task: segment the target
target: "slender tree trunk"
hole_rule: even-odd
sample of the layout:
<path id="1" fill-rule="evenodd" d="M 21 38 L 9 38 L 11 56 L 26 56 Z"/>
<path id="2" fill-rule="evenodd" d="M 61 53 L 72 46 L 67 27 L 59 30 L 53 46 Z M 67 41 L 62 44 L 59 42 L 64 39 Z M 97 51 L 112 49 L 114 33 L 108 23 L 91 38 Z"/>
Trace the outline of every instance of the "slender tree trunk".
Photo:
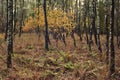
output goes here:
<path id="1" fill-rule="evenodd" d="M 100 28 L 97 29 L 97 35 L 98 33 L 97 37 L 97 41 L 98 49 L 100 52 L 101 54 L 102 52 L 102 51 L 100 39 Z"/>
<path id="2" fill-rule="evenodd" d="M 40 13 L 39 8 L 40 4 L 40 0 L 37 0 L 38 13 L 38 22 L 39 20 L 39 15 Z M 40 28 L 38 23 L 37 29 L 38 37 L 38 41 L 40 37 Z"/>
<path id="3" fill-rule="evenodd" d="M 2 23 L 1 21 L 1 27 L 2 27 L 0 31 L 0 32 L 4 32 L 4 1 L 3 0 L 1 1 L 2 9 L 1 15 L 1 19 Z"/>
<path id="4" fill-rule="evenodd" d="M 8 0 L 6 0 L 7 6 L 6 4 L 7 8 L 7 18 L 6 25 L 7 23 L 5 30 L 5 40 L 6 42 L 7 38 L 8 33 L 7 35 L 8 29 Z"/>
<path id="5" fill-rule="evenodd" d="M 66 40 L 66 38 L 64 34 L 62 36 L 62 40 L 65 46 L 67 45 Z"/>
<path id="6" fill-rule="evenodd" d="M 93 43 L 92 38 L 92 25 L 90 25 L 90 30 L 89 31 L 90 35 L 89 44 L 89 51 L 91 51 L 91 44 Z"/>
<path id="7" fill-rule="evenodd" d="M 108 0 L 106 0 L 105 5 L 106 9 L 105 13 L 106 11 L 105 16 L 105 27 L 106 25 L 105 29 L 106 27 L 106 63 L 109 64 L 109 23 L 108 16 L 109 18 L 108 11 Z"/>
<path id="8" fill-rule="evenodd" d="M 92 40 L 92 27 L 90 19 L 90 1 L 88 0 L 87 3 L 88 4 L 87 9 L 88 22 L 89 37 L 89 41 L 88 45 L 89 47 L 89 51 L 91 51 L 91 45 L 93 41 Z"/>
<path id="9" fill-rule="evenodd" d="M 8 21 L 7 26 L 8 27 L 7 34 L 7 54 L 8 52 L 7 59 L 7 68 L 11 68 L 12 66 L 11 54 L 13 53 L 13 0 L 7 0 L 7 10 L 8 8 L 7 15 L 7 23 Z"/>
<path id="10" fill-rule="evenodd" d="M 21 37 L 23 24 L 24 12 L 24 0 L 21 2 L 21 17 L 20 24 L 20 28 L 19 31 L 20 29 L 19 33 L 19 37 Z"/>
<path id="11" fill-rule="evenodd" d="M 73 40 L 74 45 L 76 48 L 76 42 L 74 34 L 74 30 L 73 29 L 71 33 L 71 37 Z"/>
<path id="12" fill-rule="evenodd" d="M 120 28 L 119 30 L 120 26 L 120 19 L 118 19 L 118 43 L 118 48 L 120 48 Z M 120 17 L 120 0 L 118 0 L 118 10 L 119 8 L 118 13 L 118 18 Z"/>
<path id="13" fill-rule="evenodd" d="M 82 31 L 81 28 L 81 22 L 80 24 L 81 20 L 80 13 L 79 11 L 79 18 L 78 29 L 78 33 L 80 41 L 82 41 L 82 37 L 81 32 Z"/>
<path id="14" fill-rule="evenodd" d="M 97 25 L 98 23 L 97 28 L 97 44 L 99 52 L 102 53 L 102 51 L 100 39 L 100 18 L 97 13 L 97 10 L 96 13 L 96 18 L 98 21 Z M 97 4 L 97 0 L 96 0 L 96 2 Z"/>
<path id="15" fill-rule="evenodd" d="M 16 31 L 16 27 L 17 17 L 16 12 L 17 14 L 16 10 L 17 0 L 14 0 L 14 30 L 13 28 L 14 32 L 14 36 L 15 36 L 17 32 Z"/>
<path id="16" fill-rule="evenodd" d="M 84 9 L 84 28 L 86 35 L 86 40 L 87 44 L 89 44 L 88 33 L 88 31 L 86 23 L 87 11 L 87 0 L 85 0 L 84 5 L 85 9 L 84 7 L 85 11 Z"/>
<path id="17" fill-rule="evenodd" d="M 44 7 L 44 13 L 45 25 L 45 49 L 48 50 L 49 50 L 48 44 L 49 40 L 48 27 L 47 15 L 46 4 L 46 0 L 44 0 L 43 9 Z"/>
<path id="18" fill-rule="evenodd" d="M 1 12 L 2 19 L 4 15 L 3 16 L 4 10 L 4 2 L 5 1 L 1 0 L 2 10 L 2 14 Z"/>
<path id="19" fill-rule="evenodd" d="M 93 18 L 92 27 L 94 34 L 95 42 L 97 45 L 97 36 L 96 23 L 96 0 L 93 0 L 92 4 L 93 2 Z"/>
<path id="20" fill-rule="evenodd" d="M 118 0 L 116 2 L 116 33 L 117 39 L 117 43 L 118 49 L 120 45 L 119 44 L 119 38 L 120 34 L 119 29 L 119 16 L 120 18 L 119 14 L 120 10 L 119 9 L 120 4 L 119 3 L 120 1 Z"/>
<path id="21" fill-rule="evenodd" d="M 110 56 L 110 75 L 114 74 L 115 70 L 115 56 L 114 43 L 114 8 L 115 4 L 114 0 L 112 0 L 112 6 L 111 10 L 112 8 L 111 13 L 111 26 L 110 31 L 111 35 L 110 42 L 111 43 L 110 46 L 110 51 L 111 49 Z"/>

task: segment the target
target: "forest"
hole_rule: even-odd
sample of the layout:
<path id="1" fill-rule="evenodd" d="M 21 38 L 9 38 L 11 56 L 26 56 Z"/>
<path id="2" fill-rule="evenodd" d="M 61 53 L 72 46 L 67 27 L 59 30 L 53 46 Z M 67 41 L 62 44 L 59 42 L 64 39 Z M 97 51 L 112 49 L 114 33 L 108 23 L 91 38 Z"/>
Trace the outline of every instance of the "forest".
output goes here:
<path id="1" fill-rule="evenodd" d="M 120 0 L 0 0 L 0 80 L 120 80 L 120 58 L 119 60 L 120 54 Z"/>

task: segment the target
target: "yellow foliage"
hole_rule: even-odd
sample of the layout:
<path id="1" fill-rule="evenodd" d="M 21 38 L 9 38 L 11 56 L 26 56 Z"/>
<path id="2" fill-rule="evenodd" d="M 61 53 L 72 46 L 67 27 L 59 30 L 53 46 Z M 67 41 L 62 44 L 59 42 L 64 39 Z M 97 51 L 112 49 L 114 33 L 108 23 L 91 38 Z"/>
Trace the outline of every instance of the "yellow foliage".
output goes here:
<path id="1" fill-rule="evenodd" d="M 51 10 L 47 10 L 47 14 L 48 24 L 49 28 L 57 28 L 55 29 L 63 27 L 69 31 L 73 29 L 75 25 L 74 20 L 73 13 L 66 13 L 61 10 L 56 9 L 54 10 L 49 11 Z M 40 26 L 41 29 L 44 29 L 45 24 L 44 17 L 44 12 L 42 8 L 39 8 L 39 16 L 38 13 L 38 9 L 37 7 L 34 11 L 34 17 L 29 16 L 24 22 L 25 24 L 23 27 L 23 31 L 27 31 L 35 29 L 37 26 Z"/>

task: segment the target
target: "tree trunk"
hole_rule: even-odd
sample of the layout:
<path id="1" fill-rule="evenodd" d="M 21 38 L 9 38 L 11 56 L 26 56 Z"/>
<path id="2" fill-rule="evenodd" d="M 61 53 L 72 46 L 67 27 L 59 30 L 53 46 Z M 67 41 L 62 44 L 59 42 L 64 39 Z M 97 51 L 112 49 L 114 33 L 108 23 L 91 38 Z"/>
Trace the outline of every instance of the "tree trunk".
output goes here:
<path id="1" fill-rule="evenodd" d="M 87 11 L 87 0 L 85 0 L 84 5 L 85 9 L 84 7 L 84 28 L 86 35 L 86 40 L 87 44 L 89 44 L 88 33 L 88 31 L 86 23 Z"/>
<path id="2" fill-rule="evenodd" d="M 112 6 L 111 10 L 112 8 L 111 13 L 111 26 L 110 30 L 111 28 L 110 33 L 111 33 L 110 44 L 111 42 L 110 47 L 110 51 L 111 49 L 110 56 L 110 75 L 114 74 L 115 70 L 115 57 L 114 44 L 114 9 L 115 3 L 114 5 L 114 0 L 112 0 Z"/>
<path id="3" fill-rule="evenodd" d="M 93 2 L 93 18 L 92 27 L 94 34 L 95 42 L 97 45 L 97 36 L 96 23 L 96 0 L 93 0 L 92 4 Z"/>
<path id="4" fill-rule="evenodd" d="M 16 10 L 17 0 L 14 0 L 14 28 L 13 26 L 14 30 L 13 28 L 14 32 L 14 36 L 15 36 L 17 32 L 16 31 L 16 27 L 17 17 L 16 12 L 17 14 Z"/>
<path id="5" fill-rule="evenodd" d="M 117 43 L 118 49 L 120 47 L 119 42 L 119 38 L 120 34 L 119 30 L 120 32 L 119 27 L 119 16 L 120 18 L 119 12 L 120 12 L 119 8 L 120 4 L 119 3 L 120 1 L 118 0 L 116 2 L 116 33 L 117 39 Z"/>
<path id="6" fill-rule="evenodd" d="M 8 21 L 7 26 L 8 27 L 7 34 L 7 54 L 8 52 L 7 59 L 7 68 L 11 68 L 12 66 L 11 55 L 13 52 L 13 0 L 7 0 L 7 11 L 8 9 L 7 14 L 7 23 Z"/>
<path id="7" fill-rule="evenodd" d="M 21 37 L 23 24 L 24 12 L 24 0 L 21 2 L 21 17 L 20 24 L 20 28 L 19 31 L 20 29 L 19 33 L 19 37 Z"/>
<path id="8" fill-rule="evenodd" d="M 105 26 L 106 32 L 106 63 L 109 64 L 109 23 L 108 16 L 109 18 L 108 11 L 108 0 L 106 0 L 105 5 L 106 9 L 105 7 L 105 13 L 106 11 L 105 16 L 105 25 L 106 27 Z"/>
<path id="9" fill-rule="evenodd" d="M 47 15 L 46 4 L 46 0 L 44 0 L 43 9 L 44 7 L 44 14 L 45 26 L 45 49 L 48 50 L 49 50 L 48 44 L 49 40 L 48 27 Z"/>
<path id="10" fill-rule="evenodd" d="M 81 31 L 80 18 L 80 9 L 79 11 L 80 7 L 81 4 L 79 0 L 79 4 L 77 0 L 76 1 L 76 19 L 77 27 L 76 25 L 77 29 L 77 32 L 76 32 L 79 37 L 80 41 L 82 41 Z M 79 9 L 78 7 L 79 5 Z"/>
<path id="11" fill-rule="evenodd" d="M 76 47 L 76 42 L 74 34 L 74 30 L 72 30 L 71 35 L 72 40 L 73 38 L 74 47 Z"/>
<path id="12" fill-rule="evenodd" d="M 100 15 L 99 17 L 96 10 L 96 18 L 98 21 L 97 25 L 98 23 L 97 27 L 97 44 L 99 52 L 102 53 L 102 51 L 100 39 Z M 96 1 L 97 3 L 97 0 Z"/>
<path id="13" fill-rule="evenodd" d="M 38 23 L 39 21 L 39 15 L 40 13 L 39 8 L 40 4 L 40 0 L 37 0 L 38 13 Z M 40 36 L 40 30 L 39 23 L 37 27 L 38 40 L 39 40 Z"/>

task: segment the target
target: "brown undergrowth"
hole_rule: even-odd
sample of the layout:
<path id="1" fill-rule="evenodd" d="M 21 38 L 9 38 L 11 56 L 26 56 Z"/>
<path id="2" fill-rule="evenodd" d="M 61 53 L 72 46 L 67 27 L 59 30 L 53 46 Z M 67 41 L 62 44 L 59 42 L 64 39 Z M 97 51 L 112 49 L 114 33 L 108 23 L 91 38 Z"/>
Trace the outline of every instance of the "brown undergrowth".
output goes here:
<path id="1" fill-rule="evenodd" d="M 76 35 L 76 39 L 77 47 L 75 47 L 74 48 L 72 39 L 69 36 L 67 39 L 67 46 L 64 46 L 63 42 L 59 41 L 57 47 L 55 40 L 51 39 L 53 38 L 51 36 L 50 39 L 52 44 L 49 46 L 50 50 L 49 51 L 45 51 L 44 46 L 44 38 L 42 35 L 38 41 L 38 39 L 36 34 L 23 34 L 20 38 L 16 36 L 15 40 L 14 41 L 14 52 L 12 55 L 12 61 L 13 65 L 12 69 L 8 70 L 7 71 L 6 64 L 6 42 L 2 42 L 0 45 L 0 80 L 120 80 L 120 53 L 119 55 L 120 50 L 115 45 L 116 49 L 116 71 L 115 76 L 114 74 L 112 78 L 108 78 L 108 67 L 105 62 L 105 36 L 103 36 L 101 37 L 103 53 L 99 53 L 95 44 L 92 45 L 92 50 L 90 53 L 86 43 L 85 39 L 81 42 L 77 36 Z"/>

